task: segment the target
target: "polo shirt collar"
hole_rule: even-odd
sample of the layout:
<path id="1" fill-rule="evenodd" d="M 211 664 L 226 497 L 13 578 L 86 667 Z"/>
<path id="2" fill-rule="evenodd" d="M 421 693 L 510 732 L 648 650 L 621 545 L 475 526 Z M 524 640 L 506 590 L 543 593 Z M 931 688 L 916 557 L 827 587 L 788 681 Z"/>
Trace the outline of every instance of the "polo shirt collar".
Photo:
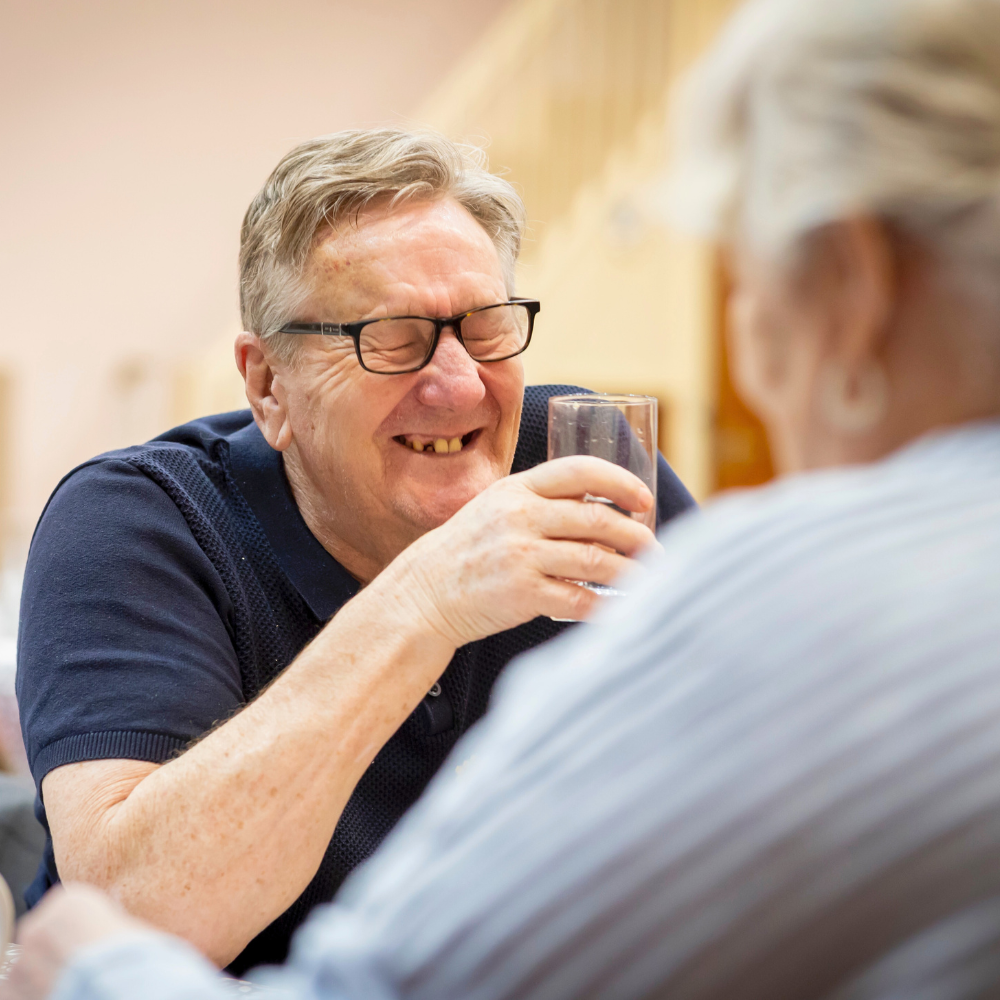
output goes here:
<path id="1" fill-rule="evenodd" d="M 309 529 L 299 511 L 286 476 L 281 454 L 270 447 L 252 419 L 248 425 L 228 436 L 232 474 L 240 491 L 260 523 L 280 566 L 317 618 L 324 622 L 361 589 L 360 585 L 322 545 Z"/>

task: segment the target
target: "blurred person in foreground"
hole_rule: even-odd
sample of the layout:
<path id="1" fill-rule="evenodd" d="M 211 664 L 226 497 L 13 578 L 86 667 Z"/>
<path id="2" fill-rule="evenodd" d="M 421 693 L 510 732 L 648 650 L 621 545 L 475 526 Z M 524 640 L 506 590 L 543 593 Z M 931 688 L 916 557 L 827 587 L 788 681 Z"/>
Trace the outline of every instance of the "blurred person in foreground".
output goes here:
<path id="1" fill-rule="evenodd" d="M 733 348 L 739 385 L 766 422 L 785 479 L 771 487 L 722 501 L 661 535 L 664 550 L 630 599 L 518 664 L 503 680 L 490 713 L 372 860 L 297 936 L 288 965 L 263 977 L 295 997 L 559 1000 L 572 997 L 775 1000 L 1000 997 L 1000 11 L 1000 0 L 760 0 L 741 10 L 694 78 L 679 183 L 685 207 L 726 241 L 734 263 Z M 132 920 L 101 897 L 69 891 L 27 918 L 13 996 L 66 999 L 222 997 L 223 986 L 195 951 Z"/>
<path id="2" fill-rule="evenodd" d="M 285 156 L 247 211 L 241 238 L 240 289 L 244 329 L 234 345 L 251 409 L 197 420 L 146 444 L 101 456 L 71 472 L 53 494 L 33 539 L 24 585 L 17 684 L 23 731 L 49 842 L 29 903 L 62 878 L 105 888 L 131 912 L 180 935 L 232 971 L 284 959 L 291 933 L 316 903 L 329 901 L 349 871 L 371 853 L 422 791 L 459 737 L 485 710 L 493 683 L 508 660 L 567 628 L 554 620 L 586 618 L 596 597 L 567 578 L 611 582 L 654 537 L 646 527 L 582 497 L 606 495 L 630 510 L 648 509 L 655 499 L 636 477 L 612 464 L 588 458 L 545 464 L 549 386 L 525 389 L 522 363 L 539 303 L 514 297 L 514 271 L 523 228 L 523 206 L 510 184 L 485 170 L 479 155 L 432 133 L 375 128 L 305 142 Z M 658 515 L 661 522 L 692 504 L 687 492 L 661 459 Z"/>

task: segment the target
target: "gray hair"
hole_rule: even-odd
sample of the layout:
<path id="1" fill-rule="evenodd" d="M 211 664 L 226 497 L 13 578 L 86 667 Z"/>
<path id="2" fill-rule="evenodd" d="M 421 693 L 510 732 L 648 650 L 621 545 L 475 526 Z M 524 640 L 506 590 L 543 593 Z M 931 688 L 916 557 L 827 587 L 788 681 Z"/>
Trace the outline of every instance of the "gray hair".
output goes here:
<path id="1" fill-rule="evenodd" d="M 381 128 L 345 131 L 303 142 L 284 156 L 250 206 L 242 224 L 240 258 L 240 305 L 244 329 L 270 341 L 293 316 L 308 291 L 304 275 L 318 233 L 361 211 L 378 199 L 389 196 L 391 207 L 409 200 L 451 197 L 468 210 L 495 243 L 509 294 L 514 294 L 515 267 L 525 227 L 525 213 L 521 199 L 510 183 L 488 171 L 484 152 L 478 148 L 459 145 L 434 132 Z M 294 348 L 291 336 L 274 345 L 281 356 L 289 357 Z"/>
<path id="2" fill-rule="evenodd" d="M 977 274 L 977 287 L 1000 289 L 1000 0 L 753 0 L 737 13 L 714 48 L 690 77 L 679 106 L 680 153 L 671 186 L 673 216 L 683 225 L 720 238 L 741 237 L 759 249 L 782 253 L 812 229 L 852 214 L 875 215 L 927 240 L 955 273 Z"/>

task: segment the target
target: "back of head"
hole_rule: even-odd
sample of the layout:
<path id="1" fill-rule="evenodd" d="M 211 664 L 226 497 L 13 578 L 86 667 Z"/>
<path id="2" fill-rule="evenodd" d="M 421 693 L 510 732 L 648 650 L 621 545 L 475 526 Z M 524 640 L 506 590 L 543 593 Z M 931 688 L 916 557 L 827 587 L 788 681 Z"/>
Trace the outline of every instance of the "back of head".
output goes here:
<path id="1" fill-rule="evenodd" d="M 926 236 L 963 266 L 1000 279 L 1000 0 L 750 0 L 731 21 L 720 41 L 690 80 L 680 114 L 681 160 L 673 183 L 684 195 L 676 200 L 676 212 L 687 225 L 724 237 L 740 236 L 763 249 L 781 251 L 810 229 L 852 214 L 878 215 Z"/>

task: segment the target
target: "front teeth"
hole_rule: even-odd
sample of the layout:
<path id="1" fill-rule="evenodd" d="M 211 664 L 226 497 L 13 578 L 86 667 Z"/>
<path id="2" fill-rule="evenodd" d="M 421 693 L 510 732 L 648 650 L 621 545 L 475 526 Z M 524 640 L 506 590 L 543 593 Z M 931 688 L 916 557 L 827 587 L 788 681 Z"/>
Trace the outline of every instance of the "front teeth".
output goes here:
<path id="1" fill-rule="evenodd" d="M 459 436 L 451 439 L 440 438 L 426 443 L 415 440 L 408 442 L 408 446 L 412 447 L 414 451 L 421 452 L 430 449 L 439 454 L 454 453 L 460 452 L 463 447 L 462 440 Z"/>

